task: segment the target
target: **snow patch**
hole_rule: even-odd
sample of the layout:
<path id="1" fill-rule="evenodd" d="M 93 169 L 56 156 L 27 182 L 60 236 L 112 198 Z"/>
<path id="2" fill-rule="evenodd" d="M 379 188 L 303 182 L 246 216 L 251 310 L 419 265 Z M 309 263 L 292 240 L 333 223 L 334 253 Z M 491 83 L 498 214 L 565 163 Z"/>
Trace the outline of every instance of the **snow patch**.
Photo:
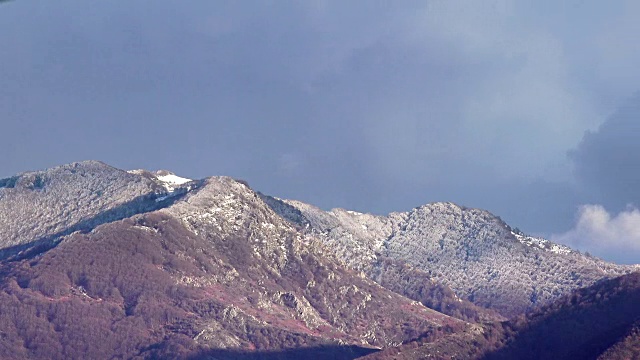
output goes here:
<path id="1" fill-rule="evenodd" d="M 163 182 L 172 184 L 179 185 L 192 181 L 192 179 L 184 178 L 173 174 L 169 174 L 169 175 L 158 176 L 158 179 Z"/>
<path id="2" fill-rule="evenodd" d="M 165 175 L 161 175 L 157 176 L 157 179 L 161 182 L 162 182 L 164 187 L 170 192 L 174 190 L 176 186 L 177 186 L 193 181 L 192 179 L 191 179 L 180 177 L 174 174 L 169 173 Z"/>
<path id="3" fill-rule="evenodd" d="M 543 250 L 558 254 L 568 254 L 572 252 L 570 248 L 565 246 L 553 243 L 543 238 L 532 237 L 517 233 L 511 232 L 516 238 L 519 241 L 523 244 L 532 247 L 539 248 Z"/>
<path id="4" fill-rule="evenodd" d="M 194 181 L 191 179 L 178 176 L 171 172 L 164 170 L 160 170 L 155 172 L 150 172 L 146 170 L 142 169 L 128 170 L 127 173 L 146 177 L 151 178 L 156 181 L 160 183 L 169 193 L 173 192 L 178 186 Z"/>

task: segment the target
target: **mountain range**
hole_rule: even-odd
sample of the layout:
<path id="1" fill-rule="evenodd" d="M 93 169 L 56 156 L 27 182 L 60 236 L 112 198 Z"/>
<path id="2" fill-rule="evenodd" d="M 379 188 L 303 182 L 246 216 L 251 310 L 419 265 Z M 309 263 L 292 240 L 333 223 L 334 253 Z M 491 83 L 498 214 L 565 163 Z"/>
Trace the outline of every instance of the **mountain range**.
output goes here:
<path id="1" fill-rule="evenodd" d="M 632 358 L 640 356 L 638 289 L 638 266 L 613 264 L 547 240 L 526 235 L 487 211 L 462 207 L 452 203 L 432 203 L 404 212 L 382 216 L 337 209 L 327 211 L 299 201 L 281 199 L 255 191 L 246 182 L 223 176 L 192 180 L 165 171 L 121 170 L 94 160 L 20 174 L 0 181 L 0 352 L 4 358 L 55 359 L 89 358 L 104 359 L 292 359 L 305 358 L 354 359 L 360 357 L 382 359 Z"/>

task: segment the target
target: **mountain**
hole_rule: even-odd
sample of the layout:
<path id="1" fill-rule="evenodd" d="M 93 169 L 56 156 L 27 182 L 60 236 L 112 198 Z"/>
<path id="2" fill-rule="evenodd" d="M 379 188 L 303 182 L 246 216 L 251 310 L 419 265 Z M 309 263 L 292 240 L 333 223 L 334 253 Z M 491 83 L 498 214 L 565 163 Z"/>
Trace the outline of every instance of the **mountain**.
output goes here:
<path id="1" fill-rule="evenodd" d="M 387 216 L 377 216 L 338 209 L 328 211 L 297 201 L 286 201 L 289 205 L 298 210 L 309 223 L 308 232 L 324 239 L 348 266 L 363 271 L 371 278 L 378 279 L 387 271 L 381 264 L 387 259 L 405 264 L 416 271 L 421 271 L 438 283 L 448 286 L 455 294 L 481 307 L 494 309 L 506 317 L 511 317 L 548 303 L 571 290 L 590 285 L 603 278 L 619 276 L 637 270 L 637 266 L 624 266 L 612 264 L 543 239 L 530 237 L 513 229 L 496 216 L 484 210 L 465 208 L 452 203 L 436 203 L 425 205 L 404 213 L 393 213 Z"/>
<path id="2" fill-rule="evenodd" d="M 488 212 L 447 203 L 429 204 L 404 213 L 379 216 L 336 209 L 328 212 L 298 201 L 280 199 L 254 191 L 247 183 L 223 176 L 191 181 L 167 171 L 120 170 L 95 160 L 20 174 L 0 181 L 0 353 L 18 359 L 119 358 L 158 359 L 278 359 L 319 358 L 352 359 L 362 356 L 387 356 L 392 352 L 406 356 L 410 347 L 416 356 L 451 353 L 463 358 L 511 351 L 520 351 L 516 345 L 538 337 L 532 318 L 521 315 L 545 305 L 544 315 L 553 313 L 555 301 L 579 287 L 594 284 L 609 284 L 608 278 L 634 271 L 634 267 L 614 265 L 579 253 L 565 247 L 519 233 Z M 610 358 L 637 351 L 637 321 L 606 338 Z M 578 320 L 581 314 L 563 308 L 570 316 Z M 620 314 L 636 314 L 624 307 Z M 517 314 L 516 320 L 504 321 Z"/>
<path id="3" fill-rule="evenodd" d="M 307 236 L 318 240 L 314 243 L 314 247 L 321 247 L 338 261 L 350 268 L 361 273 L 386 288 L 421 303 L 430 308 L 465 321 L 473 322 L 505 320 L 503 316 L 493 310 L 477 306 L 465 299 L 461 299 L 447 286 L 435 281 L 428 273 L 412 266 L 402 259 L 394 259 L 377 255 L 373 242 L 382 243 L 376 240 L 383 228 L 379 222 L 382 217 L 337 209 L 326 212 L 299 202 L 285 201 L 261 194 L 262 199 L 284 219 L 295 225 Z M 327 231 L 318 230 L 321 223 Z M 353 222 L 354 216 L 361 222 Z M 309 207 L 316 212 L 308 212 Z M 342 226 L 347 226 L 347 232 Z"/>
<path id="4" fill-rule="evenodd" d="M 89 161 L 18 176 L 0 190 L 0 199 L 5 209 L 15 205 L 15 216 L 3 223 L 3 248 L 12 250 L 18 243 L 22 252 L 14 252 L 1 263 L 0 306 L 0 346 L 3 354 L 35 359 L 102 358 L 107 354 L 120 358 L 181 358 L 210 356 L 241 357 L 246 353 L 306 349 L 306 354 L 323 354 L 337 358 L 352 358 L 381 348 L 400 344 L 425 333 L 434 339 L 467 328 L 467 323 L 435 311 L 382 287 L 373 281 L 341 265 L 319 247 L 311 246 L 319 240 L 303 234 L 281 217 L 244 183 L 225 177 L 214 177 L 193 183 L 176 180 L 161 187 L 165 176 L 141 171 L 125 172 Z M 298 357 L 298 353 L 280 352 L 276 358 Z M 32 223 L 15 231 L 14 224 L 21 222 Z M 43 219 L 34 224 L 21 214 Z M 72 211 L 67 208 L 76 196 L 78 200 Z M 41 246 L 43 236 L 50 242 L 46 248 Z M 176 186 L 187 186 L 176 195 Z"/>
<path id="5" fill-rule="evenodd" d="M 74 163 L 42 171 L 28 172 L 5 179 L 0 179 L 0 258 L 6 258 L 27 250 L 45 249 L 54 246 L 59 239 L 76 231 L 86 231 L 104 223 L 122 219 L 138 213 L 149 211 L 165 206 L 173 199 L 171 195 L 183 194 L 189 186 L 178 190 L 168 190 L 160 179 L 151 175 L 142 176 L 117 169 L 97 161 L 88 161 L 80 163 Z"/>
<path id="6" fill-rule="evenodd" d="M 465 331 L 432 342 L 418 340 L 363 357 L 368 360 L 383 360 L 387 359 L 406 360 L 430 358 L 441 359 L 476 359 L 489 360 L 512 359 L 586 359 L 638 359 L 640 355 L 640 273 L 634 273 L 613 279 L 602 281 L 587 288 L 580 289 L 526 315 L 522 315 L 508 322 L 487 324 L 472 331 Z"/>

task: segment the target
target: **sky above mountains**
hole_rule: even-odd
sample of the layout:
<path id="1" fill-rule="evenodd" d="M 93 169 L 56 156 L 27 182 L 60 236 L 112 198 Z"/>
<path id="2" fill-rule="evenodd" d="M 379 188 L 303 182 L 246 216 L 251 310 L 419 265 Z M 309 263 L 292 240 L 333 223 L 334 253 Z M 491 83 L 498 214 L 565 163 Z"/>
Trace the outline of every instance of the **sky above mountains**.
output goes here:
<path id="1" fill-rule="evenodd" d="M 640 263 L 640 156 L 640 94 L 640 49 L 633 40 L 640 30 L 638 1 L 458 1 L 353 2 L 327 1 L 263 1 L 241 2 L 195 1 L 17 1 L 0 4 L 0 140 L 4 149 L 0 164 L 0 177 L 85 159 L 98 159 L 120 168 L 168 169 L 191 178 L 223 174 L 241 178 L 262 192 L 309 202 L 325 208 L 340 207 L 375 213 L 406 210 L 428 202 L 447 201 L 488 209 L 524 231 L 545 236 L 614 261 Z"/>

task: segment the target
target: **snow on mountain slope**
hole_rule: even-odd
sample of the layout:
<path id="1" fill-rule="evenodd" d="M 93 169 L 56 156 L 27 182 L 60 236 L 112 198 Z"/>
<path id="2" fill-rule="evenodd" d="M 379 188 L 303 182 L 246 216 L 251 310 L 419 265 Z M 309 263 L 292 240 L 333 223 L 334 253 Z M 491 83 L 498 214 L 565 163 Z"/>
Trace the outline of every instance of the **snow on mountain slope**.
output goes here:
<path id="1" fill-rule="evenodd" d="M 340 209 L 336 209 L 326 212 L 316 207 L 298 201 L 288 200 L 284 201 L 263 195 L 262 196 L 266 203 L 283 218 L 288 220 L 304 232 L 320 240 L 315 246 L 322 248 L 333 257 L 388 289 L 420 302 L 428 307 L 466 321 L 480 321 L 499 320 L 504 318 L 493 311 L 478 307 L 467 301 L 458 298 L 448 287 L 434 281 L 427 272 L 410 266 L 401 259 L 392 259 L 381 254 L 382 247 L 387 238 L 392 235 L 394 221 L 401 221 L 403 215 L 398 213 L 385 217 Z"/>
<path id="2" fill-rule="evenodd" d="M 4 186 L 0 186 L 0 236 L 2 248 L 23 244 L 63 231 L 73 225 L 88 220 L 102 212 L 118 207 L 136 198 L 152 194 L 156 191 L 154 184 L 142 178 L 111 167 L 99 162 L 89 161 L 61 166 L 43 171 L 29 172 L 3 180 Z"/>
<path id="3" fill-rule="evenodd" d="M 372 268 L 376 259 L 389 258 L 403 262 L 430 275 L 435 280 L 452 288 L 458 295 L 484 307 L 496 309 L 506 316 L 511 316 L 548 302 L 576 288 L 590 285 L 602 278 L 619 275 L 633 271 L 633 267 L 611 264 L 548 241 L 514 233 L 510 227 L 497 217 L 484 210 L 464 208 L 451 203 L 437 203 L 425 205 L 404 213 L 393 213 L 386 217 L 367 215 L 355 215 L 343 210 L 326 211 L 295 201 L 286 202 L 295 207 L 310 221 L 312 232 L 319 234 L 348 265 L 369 273 L 379 271 Z"/>
<path id="4" fill-rule="evenodd" d="M 188 179 L 186 178 L 180 177 L 172 173 L 167 173 L 163 175 L 158 175 L 158 179 L 163 182 L 169 185 L 179 185 L 192 181 L 192 179 Z"/>
<path id="5" fill-rule="evenodd" d="M 298 209 L 309 223 L 311 228 L 315 230 L 314 234 L 321 236 L 326 246 L 332 248 L 336 255 L 349 266 L 357 270 L 363 270 L 377 258 L 376 253 L 380 251 L 384 242 L 392 233 L 392 223 L 389 218 L 337 209 L 326 212 L 316 207 L 297 201 L 291 201 L 287 200 L 286 203 Z"/>
<path id="6" fill-rule="evenodd" d="M 528 236 L 524 234 L 512 231 L 512 235 L 516 237 L 517 240 L 524 244 L 528 246 L 535 247 L 555 253 L 560 254 L 568 254 L 574 252 L 571 248 L 560 244 L 556 244 L 549 241 L 543 238 L 537 237 Z"/>
<path id="7" fill-rule="evenodd" d="M 0 258 L 13 255 L 34 246 L 52 246 L 62 237 L 76 231 L 87 231 L 100 224 L 128 217 L 137 213 L 149 211 L 168 205 L 170 197 L 181 195 L 191 189 L 174 187 L 170 192 L 161 184 L 148 177 L 114 168 L 98 161 L 86 161 L 64 165 L 41 171 L 28 172 L 9 178 L 0 180 Z"/>

